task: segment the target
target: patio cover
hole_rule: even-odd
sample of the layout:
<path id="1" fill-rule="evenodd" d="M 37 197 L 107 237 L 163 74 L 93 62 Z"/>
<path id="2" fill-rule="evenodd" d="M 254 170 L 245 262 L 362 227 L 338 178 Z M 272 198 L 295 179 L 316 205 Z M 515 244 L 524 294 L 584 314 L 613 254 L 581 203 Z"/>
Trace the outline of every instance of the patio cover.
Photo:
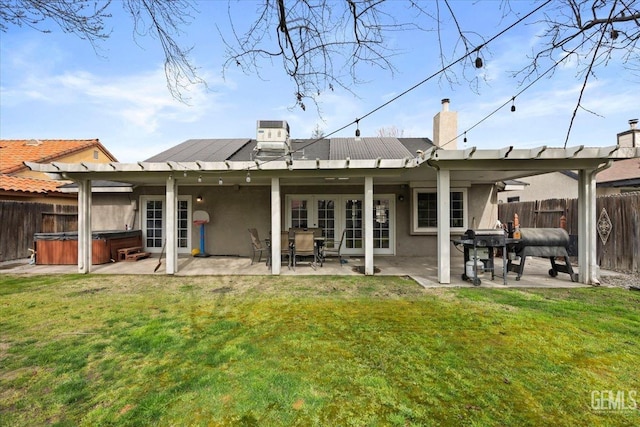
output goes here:
<path id="1" fill-rule="evenodd" d="M 166 274 L 177 273 L 177 258 L 175 228 L 176 221 L 174 208 L 177 198 L 177 182 L 183 173 L 224 173 L 227 180 L 241 182 L 248 171 L 252 173 L 252 182 L 271 186 L 272 234 L 279 235 L 281 227 L 280 194 L 281 180 L 325 177 L 338 173 L 364 177 L 363 187 L 365 210 L 373 208 L 373 180 L 383 180 L 395 171 L 417 168 L 427 181 L 436 178 L 438 197 L 438 279 L 440 283 L 450 283 L 450 257 L 449 194 L 452 180 L 466 180 L 473 183 L 496 182 L 560 170 L 577 170 L 579 190 L 579 233 L 581 237 L 579 245 L 579 281 L 597 285 L 595 189 L 597 172 L 610 166 L 613 160 L 640 157 L 640 148 L 614 147 L 587 147 L 549 148 L 545 146 L 529 149 L 517 149 L 511 146 L 500 149 L 480 149 L 473 147 L 463 150 L 445 150 L 434 147 L 418 152 L 417 156 L 407 156 L 400 158 L 370 158 L 360 153 L 353 159 L 310 159 L 298 160 L 285 158 L 266 161 L 181 161 L 122 163 L 51 163 L 47 164 L 25 163 L 31 170 L 51 173 L 55 178 L 75 180 L 79 186 L 79 272 L 88 273 L 91 268 L 90 224 L 91 212 L 91 180 L 110 180 L 137 184 L 164 183 L 167 197 L 167 253 Z M 366 216 L 364 225 L 365 239 L 365 274 L 373 275 L 373 219 Z M 278 258 L 280 250 L 278 242 L 273 242 L 273 260 Z M 280 264 L 272 263 L 272 274 L 280 274 Z"/>

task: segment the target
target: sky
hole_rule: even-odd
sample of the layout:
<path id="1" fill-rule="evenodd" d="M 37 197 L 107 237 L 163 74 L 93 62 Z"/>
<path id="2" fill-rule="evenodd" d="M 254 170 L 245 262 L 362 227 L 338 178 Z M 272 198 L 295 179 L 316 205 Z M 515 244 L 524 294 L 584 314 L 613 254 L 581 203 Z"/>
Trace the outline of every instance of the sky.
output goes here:
<path id="1" fill-rule="evenodd" d="M 582 83 L 577 77 L 576 64 L 570 61 L 557 68 L 551 77 L 542 78 L 515 99 L 516 112 L 510 112 L 511 99 L 524 88 L 510 73 L 525 66 L 532 48 L 540 42 L 541 25 L 533 18 L 505 33 L 481 51 L 484 61 L 483 69 L 456 69 L 460 85 L 451 85 L 436 76 L 370 115 L 371 111 L 442 69 L 434 31 L 396 31 L 385 43 L 393 50 L 394 73 L 363 64 L 357 71 L 362 82 L 345 91 L 340 88 L 320 94 L 317 107 L 308 102 L 305 111 L 295 106 L 295 87 L 277 62 L 260 62 L 261 74 L 245 74 L 234 68 L 222 73 L 226 50 L 220 36 L 230 37 L 229 5 L 236 29 L 245 29 L 256 16 L 254 2 L 213 0 L 200 3 L 191 23 L 179 39 L 192 48 L 190 57 L 207 84 L 190 87 L 188 105 L 172 98 L 166 84 L 161 46 L 152 37 L 134 37 L 132 19 L 123 13 L 117 1 L 112 4 L 112 18 L 106 22 L 110 37 L 94 46 L 72 34 L 66 34 L 50 24 L 51 33 L 43 33 L 28 27 L 9 26 L 7 31 L 0 33 L 0 139 L 98 139 L 121 162 L 139 162 L 191 138 L 256 138 L 256 120 L 286 120 L 291 128 L 291 138 L 310 138 L 316 127 L 328 134 L 366 115 L 359 125 L 362 136 L 375 136 L 381 128 L 396 128 L 406 137 L 432 137 L 433 117 L 441 108 L 441 99 L 450 98 L 450 110 L 458 112 L 459 133 L 466 131 L 467 142 L 458 141 L 458 148 L 559 147 L 563 146 Z M 610 61 L 588 85 L 567 145 L 604 146 L 616 145 L 616 134 L 629 129 L 628 120 L 640 117 L 638 98 L 640 77 L 624 68 L 619 61 Z M 478 3 L 454 1 L 453 5 L 461 28 L 491 37 L 514 21 L 515 17 L 501 18 L 498 0 Z M 391 11 L 398 19 L 416 19 L 397 2 L 390 2 Z M 442 40 L 450 60 L 458 57 L 450 53 L 455 41 L 451 32 Z M 462 77 L 479 78 L 483 83 L 475 90 Z M 521 13 L 533 9 L 531 2 L 515 2 Z M 355 126 L 350 126 L 333 136 L 354 136 Z M 491 116 L 492 111 L 505 103 L 509 104 Z M 443 22 L 444 29 L 454 29 L 450 22 Z M 432 23 L 416 22 L 429 30 Z"/>

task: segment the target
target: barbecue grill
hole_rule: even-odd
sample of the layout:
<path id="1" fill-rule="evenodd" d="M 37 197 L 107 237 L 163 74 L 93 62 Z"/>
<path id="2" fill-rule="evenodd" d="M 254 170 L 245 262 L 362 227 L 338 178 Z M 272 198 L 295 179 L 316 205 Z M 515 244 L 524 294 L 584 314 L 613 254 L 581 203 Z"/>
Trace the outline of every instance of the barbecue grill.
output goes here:
<path id="1" fill-rule="evenodd" d="M 578 275 L 574 273 L 569 258 L 567 250 L 569 246 L 570 242 L 569 234 L 562 228 L 520 228 L 521 237 L 518 243 L 514 244 L 511 248 L 520 259 L 520 263 L 516 264 L 513 260 L 509 259 L 506 270 L 517 273 L 516 281 L 523 275 L 525 265 L 526 257 L 531 256 L 549 258 L 551 263 L 551 268 L 548 273 L 552 277 L 556 277 L 560 272 L 569 274 L 572 282 L 578 281 Z M 556 263 L 556 258 L 564 258 L 564 264 L 560 264 Z"/>
<path id="2" fill-rule="evenodd" d="M 472 255 L 474 259 L 479 259 L 483 261 L 485 265 L 484 270 L 491 272 L 491 279 L 493 280 L 495 276 L 494 255 L 494 248 L 502 248 L 504 252 L 507 243 L 506 232 L 502 229 L 479 229 L 475 230 L 469 229 L 458 239 L 452 240 L 455 245 L 463 245 L 464 249 L 464 259 L 465 267 Z M 480 285 L 481 281 L 478 277 L 468 277 L 466 273 L 462 273 L 462 280 L 471 280 L 474 285 Z M 507 264 L 503 262 L 503 277 L 506 285 Z"/>

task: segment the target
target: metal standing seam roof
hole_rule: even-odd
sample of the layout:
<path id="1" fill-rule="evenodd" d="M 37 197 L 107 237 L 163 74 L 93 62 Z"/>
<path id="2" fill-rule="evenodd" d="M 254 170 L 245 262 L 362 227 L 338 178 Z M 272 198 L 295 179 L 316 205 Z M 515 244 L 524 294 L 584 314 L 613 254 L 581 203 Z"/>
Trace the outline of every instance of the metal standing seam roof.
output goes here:
<path id="1" fill-rule="evenodd" d="M 349 158 L 355 160 L 378 159 L 376 158 L 389 159 L 401 159 L 415 156 L 395 137 L 364 137 L 359 139 L 349 138 L 332 138 L 330 141 L 330 160 L 339 160 Z"/>
<path id="2" fill-rule="evenodd" d="M 146 160 L 146 162 L 160 162 L 173 161 L 177 162 L 198 161 L 207 161 L 211 162 L 220 161 L 225 161 L 247 144 L 251 139 L 191 139 L 158 154 Z"/>

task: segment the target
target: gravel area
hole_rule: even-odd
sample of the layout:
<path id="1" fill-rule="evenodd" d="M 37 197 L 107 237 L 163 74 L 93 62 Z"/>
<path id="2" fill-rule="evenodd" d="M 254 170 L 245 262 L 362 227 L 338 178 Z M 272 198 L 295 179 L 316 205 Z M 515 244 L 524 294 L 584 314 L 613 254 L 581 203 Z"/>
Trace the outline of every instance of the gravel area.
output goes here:
<path id="1" fill-rule="evenodd" d="M 618 287 L 627 288 L 634 287 L 640 289 L 640 273 L 632 273 L 624 274 L 626 273 L 608 272 L 601 272 L 600 282 L 602 286 Z"/>

